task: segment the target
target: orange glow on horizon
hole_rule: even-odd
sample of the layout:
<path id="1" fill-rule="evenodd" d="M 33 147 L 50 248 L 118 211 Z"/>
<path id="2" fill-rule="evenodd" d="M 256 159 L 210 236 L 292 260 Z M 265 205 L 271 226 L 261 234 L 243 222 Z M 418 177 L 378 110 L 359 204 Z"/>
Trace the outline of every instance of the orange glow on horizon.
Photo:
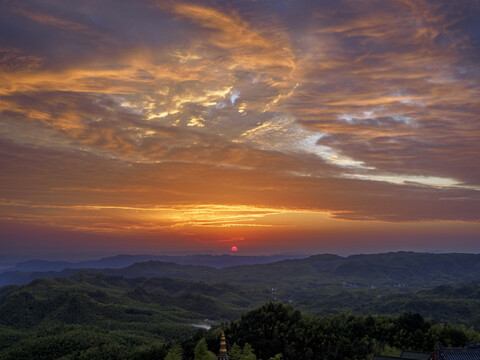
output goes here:
<path id="1" fill-rule="evenodd" d="M 0 4 L 0 21 L 8 39 L 0 49 L 0 244 L 21 250 L 24 242 L 71 247 L 69 237 L 102 239 L 104 247 L 193 248 L 231 249 L 235 243 L 243 252 L 279 244 L 278 249 L 343 249 L 371 243 L 387 249 L 402 234 L 398 243 L 430 248 L 429 240 L 455 233 L 463 247 L 470 250 L 472 238 L 478 239 L 480 219 L 478 156 L 480 149 L 479 63 L 474 61 L 480 33 L 470 25 L 478 12 L 471 0 L 455 2 L 359 0 L 345 9 L 337 2 L 249 2 L 165 1 L 118 5 L 112 0 L 99 4 L 65 6 L 60 1 L 42 4 L 7 2 Z"/>

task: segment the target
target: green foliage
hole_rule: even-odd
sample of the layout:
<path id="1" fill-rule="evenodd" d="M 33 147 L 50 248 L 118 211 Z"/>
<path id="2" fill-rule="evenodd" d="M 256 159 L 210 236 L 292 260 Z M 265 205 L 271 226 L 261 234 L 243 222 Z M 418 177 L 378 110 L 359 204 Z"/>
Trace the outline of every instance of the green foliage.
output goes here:
<path id="1" fill-rule="evenodd" d="M 268 359 L 282 356 L 286 359 L 319 359 L 330 360 L 345 359 L 362 360 L 374 353 L 390 352 L 396 349 L 415 349 L 421 351 L 433 351 L 434 347 L 439 341 L 448 346 L 464 346 L 469 342 L 480 340 L 480 334 L 464 327 L 445 324 L 435 324 L 426 320 L 418 314 L 407 313 L 399 316 L 382 316 L 342 314 L 318 317 L 300 313 L 290 306 L 279 303 L 270 303 L 246 314 L 239 320 L 230 324 L 225 330 L 229 343 L 250 344 L 256 349 L 258 358 Z M 232 359 L 240 359 L 240 345 L 234 345 L 231 350 Z"/>
<path id="2" fill-rule="evenodd" d="M 256 357 L 250 344 L 246 343 L 242 351 L 242 360 L 256 360 Z"/>
<path id="3" fill-rule="evenodd" d="M 207 344 L 204 338 L 202 338 L 197 344 L 194 350 L 194 360 L 216 360 L 216 358 L 215 354 L 214 354 L 208 350 Z"/>
<path id="4" fill-rule="evenodd" d="M 231 360 L 254 360 L 256 355 L 262 359 L 363 359 L 373 353 L 394 354 L 404 348 L 430 351 L 439 340 L 446 346 L 464 346 L 467 342 L 479 340 L 479 335 L 474 329 L 480 329 L 480 281 L 451 285 L 457 278 L 474 276 L 468 270 L 476 260 L 470 257 L 443 257 L 452 266 L 447 272 L 436 259 L 427 254 L 395 253 L 344 258 L 328 255 L 312 257 L 301 261 L 288 261 L 271 264 L 220 270 L 154 263 L 141 264 L 109 274 L 82 271 L 69 278 L 38 279 L 25 286 L 10 286 L 0 289 L 0 359 L 34 358 L 39 359 L 162 359 L 168 356 L 178 359 L 178 353 L 168 346 L 171 341 L 182 341 L 183 359 L 192 360 L 195 356 L 195 349 L 202 338 L 209 349 L 218 349 L 221 329 L 216 327 L 209 331 L 195 329 L 191 324 L 202 324 L 207 317 L 217 323 L 240 319 L 223 327 L 227 336 L 227 344 L 234 344 L 229 350 Z M 158 274 L 160 268 L 170 275 L 195 279 L 230 281 L 226 284 L 168 278 L 126 278 L 118 275 Z M 296 308 L 278 303 L 269 303 L 250 312 L 246 312 L 272 298 L 272 286 L 276 287 L 276 298 L 292 301 Z M 391 286 L 393 281 L 402 281 L 412 276 L 408 286 Z M 420 271 L 426 260 L 432 260 L 424 277 Z M 428 282 L 441 285 L 433 287 L 415 287 Z M 377 287 L 366 286 L 375 280 Z M 338 280 L 353 282 L 341 285 Z"/>
<path id="5" fill-rule="evenodd" d="M 246 343 L 243 348 L 243 349 L 238 345 L 235 343 L 231 348 L 229 351 L 229 359 L 232 360 L 256 360 L 256 357 L 252 348 L 250 344 Z"/>
<path id="6" fill-rule="evenodd" d="M 387 344 L 379 348 L 375 347 L 374 348 L 374 352 L 379 355 L 395 357 L 399 357 L 401 353 L 401 349 L 400 349 L 393 347 L 392 347 Z"/>
<path id="7" fill-rule="evenodd" d="M 156 342 L 155 339 L 143 338 L 120 331 L 112 332 L 92 327 L 73 325 L 67 326 L 59 326 L 46 330 L 36 332 L 34 336 L 29 336 L 24 338 L 20 341 L 15 343 L 0 353 L 0 358 L 5 359 L 83 359 L 153 359 L 156 355 L 163 357 L 166 352 L 164 346 Z"/>
<path id="8" fill-rule="evenodd" d="M 175 344 L 173 345 L 172 345 L 164 360 L 182 360 L 183 352 L 183 350 L 180 344 Z"/>
<path id="9" fill-rule="evenodd" d="M 185 280 L 165 279 L 139 279 L 133 280 L 99 274 L 80 273 L 71 279 L 37 280 L 28 285 L 8 288 L 0 305 L 0 359 L 36 358 L 41 359 L 66 358 L 116 358 L 121 359 L 124 355 L 130 359 L 163 359 L 166 354 L 164 342 L 170 340 L 182 340 L 195 334 L 196 330 L 191 324 L 202 323 L 205 315 L 190 311 L 185 304 L 177 300 L 185 289 L 197 285 Z M 229 304 L 222 304 L 222 311 L 228 311 Z M 205 284 L 205 288 L 211 291 L 216 287 Z M 210 316 L 221 316 L 213 311 Z"/>
<path id="10" fill-rule="evenodd" d="M 238 344 L 234 343 L 234 345 L 230 348 L 229 353 L 229 360 L 242 360 L 242 349 Z"/>
<path id="11" fill-rule="evenodd" d="M 277 354 L 273 357 L 272 357 L 268 360 L 283 360 L 283 356 L 280 352 L 279 354 Z"/>

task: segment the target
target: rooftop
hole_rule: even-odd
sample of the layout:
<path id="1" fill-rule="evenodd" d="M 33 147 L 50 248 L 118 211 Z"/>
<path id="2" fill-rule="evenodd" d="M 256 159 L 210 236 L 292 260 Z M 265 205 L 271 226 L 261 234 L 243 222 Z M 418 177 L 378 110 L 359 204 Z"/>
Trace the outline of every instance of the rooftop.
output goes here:
<path id="1" fill-rule="evenodd" d="M 431 352 L 424 352 L 408 350 L 402 350 L 400 357 L 401 359 L 405 359 L 424 360 L 428 360 L 431 358 L 432 354 Z"/>
<path id="2" fill-rule="evenodd" d="M 480 344 L 470 344 L 463 348 L 447 348 L 440 345 L 437 348 L 434 353 L 434 359 L 437 360 L 480 360 Z"/>
<path id="3" fill-rule="evenodd" d="M 408 350 L 402 350 L 402 351 L 399 357 L 380 355 L 374 355 L 371 360 L 400 360 L 404 359 L 417 360 L 480 360 L 480 344 L 469 344 L 465 347 L 445 347 L 441 344 L 439 344 L 433 353 Z"/>

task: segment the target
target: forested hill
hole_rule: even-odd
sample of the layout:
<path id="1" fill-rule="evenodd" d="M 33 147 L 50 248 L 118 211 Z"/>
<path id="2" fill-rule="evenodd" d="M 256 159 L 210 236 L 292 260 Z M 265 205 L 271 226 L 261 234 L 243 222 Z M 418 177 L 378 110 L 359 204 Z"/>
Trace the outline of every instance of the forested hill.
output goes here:
<path id="1" fill-rule="evenodd" d="M 240 346 L 248 350 L 247 342 L 253 347 L 258 359 L 269 359 L 279 354 L 285 359 L 363 359 L 375 352 L 391 352 L 404 348 L 430 351 L 437 342 L 441 341 L 446 345 L 463 346 L 470 341 L 479 341 L 479 332 L 454 324 L 465 323 L 479 329 L 478 298 L 480 283 L 458 286 L 443 286 L 395 297 L 402 298 L 405 306 L 422 304 L 429 312 L 421 314 L 404 313 L 398 307 L 390 309 L 392 315 L 369 315 L 352 311 L 358 302 L 357 291 L 361 290 L 371 304 L 372 314 L 378 313 L 374 306 L 382 306 L 385 301 L 376 291 L 337 287 L 335 298 L 329 299 L 326 294 L 319 296 L 319 300 L 334 300 L 336 308 L 330 308 L 327 316 L 314 316 L 294 310 L 291 306 L 276 301 L 248 313 L 254 307 L 264 303 L 270 294 L 261 287 L 248 284 L 219 284 L 168 278 L 127 278 L 82 272 L 70 278 L 38 279 L 27 285 L 0 288 L 0 359 L 164 359 L 171 341 L 183 343 L 184 359 L 193 359 L 193 349 L 202 337 L 206 337 L 210 350 L 218 352 L 219 326 L 222 321 L 231 353 Z M 195 329 L 194 325 L 213 325 L 214 329 L 208 332 Z M 439 323 L 442 309 L 447 311 L 448 324 Z M 342 313 L 334 314 L 339 306 L 343 306 Z"/>
<path id="2" fill-rule="evenodd" d="M 311 286 L 346 282 L 363 286 L 380 286 L 384 285 L 401 286 L 430 286 L 444 284 L 451 284 L 473 280 L 480 279 L 480 255 L 474 254 L 432 254 L 405 252 L 390 253 L 367 255 L 357 255 L 346 257 L 328 254 L 311 256 L 305 259 L 286 260 L 268 264 L 249 265 L 229 267 L 222 269 L 213 269 L 208 267 L 188 266 L 151 261 L 142 263 L 137 263 L 123 269 L 103 270 L 106 274 L 133 277 L 147 276 L 152 277 L 163 276 L 206 281 L 259 283 L 274 284 L 302 284 Z"/>
<path id="3" fill-rule="evenodd" d="M 120 275 L 128 278 L 143 277 L 172 277 L 195 280 L 225 282 L 240 282 L 274 284 L 297 284 L 307 286 L 316 286 L 329 284 L 348 283 L 357 286 L 429 286 L 448 284 L 480 279 L 480 254 L 438 254 L 403 252 L 388 253 L 367 255 L 355 255 L 347 257 L 326 254 L 313 256 L 304 259 L 286 260 L 265 264 L 235 266 L 219 269 L 207 266 L 180 265 L 173 263 L 154 261 L 140 262 L 122 269 L 91 269 L 90 271 L 99 271 L 111 275 Z M 8 272 L 0 275 L 0 285 L 17 284 L 24 284 L 36 278 L 48 278 L 70 276 L 79 270 L 67 269 L 60 272 Z"/>
<path id="4" fill-rule="evenodd" d="M 237 352 L 242 347 L 255 354 L 247 359 L 284 359 L 337 360 L 344 359 L 359 360 L 370 359 L 374 353 L 399 356 L 401 349 L 414 349 L 419 351 L 432 352 L 439 341 L 446 346 L 464 346 L 468 343 L 480 340 L 480 333 L 459 326 L 432 323 L 418 314 L 407 313 L 396 316 L 381 316 L 342 314 L 322 317 L 311 316 L 294 309 L 293 307 L 279 303 L 269 303 L 244 315 L 238 320 L 223 327 L 231 353 Z M 203 336 L 211 349 L 216 349 L 221 329 L 217 328 L 203 334 L 198 334 L 192 339 L 183 343 L 183 348 L 187 359 L 193 359 L 193 345 Z M 240 360 L 248 357 L 235 357 Z"/>
<path id="5" fill-rule="evenodd" d="M 0 270 L 0 272 L 17 272 L 36 272 L 59 271 L 66 269 L 84 269 L 121 268 L 126 267 L 138 262 L 154 261 L 169 262 L 184 265 L 191 265 L 208 266 L 218 268 L 241 265 L 262 264 L 270 263 L 287 259 L 293 259 L 306 258 L 306 255 L 294 254 L 262 255 L 257 256 L 235 255 L 215 255 L 205 254 L 183 255 L 176 256 L 170 255 L 132 255 L 124 254 L 98 259 L 78 262 L 52 261 L 35 259 L 18 263 L 14 266 L 10 268 Z"/>

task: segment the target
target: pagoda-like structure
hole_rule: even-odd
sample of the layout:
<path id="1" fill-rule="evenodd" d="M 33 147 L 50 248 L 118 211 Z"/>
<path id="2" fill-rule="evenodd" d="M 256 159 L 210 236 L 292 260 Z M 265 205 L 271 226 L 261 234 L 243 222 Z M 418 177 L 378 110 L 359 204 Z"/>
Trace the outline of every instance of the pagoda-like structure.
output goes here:
<path id="1" fill-rule="evenodd" d="M 227 352 L 225 335 L 223 331 L 222 331 L 220 343 L 220 348 L 218 356 L 218 360 L 228 360 L 228 356 Z"/>

